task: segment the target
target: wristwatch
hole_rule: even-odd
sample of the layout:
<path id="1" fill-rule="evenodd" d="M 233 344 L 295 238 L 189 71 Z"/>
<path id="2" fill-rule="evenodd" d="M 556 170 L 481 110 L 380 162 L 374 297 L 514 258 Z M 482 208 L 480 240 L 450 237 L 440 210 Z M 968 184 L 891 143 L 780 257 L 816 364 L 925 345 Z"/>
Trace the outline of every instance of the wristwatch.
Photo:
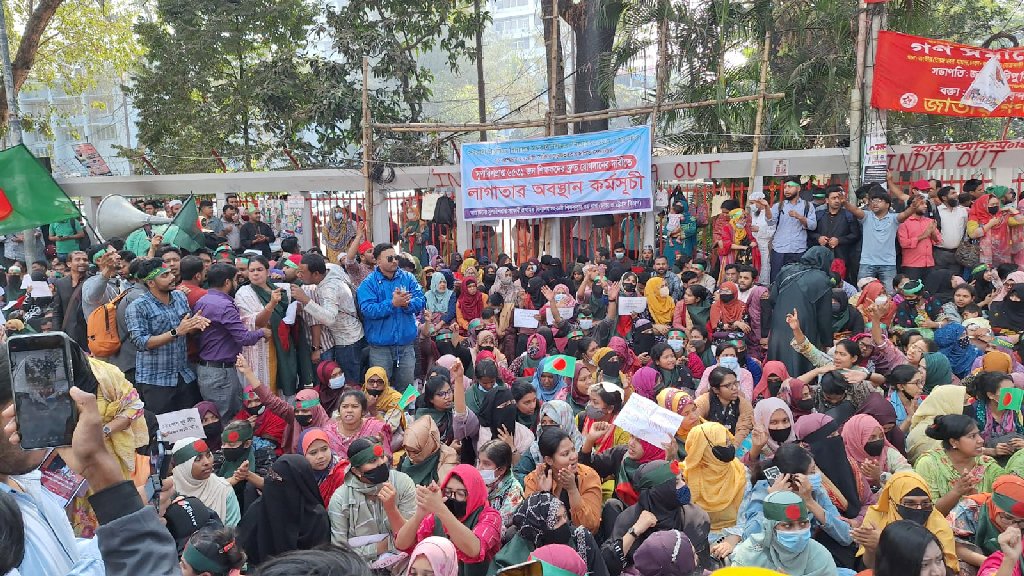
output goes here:
<path id="1" fill-rule="evenodd" d="M 170 336 L 171 334 L 172 338 L 176 338 L 178 335 L 178 333 L 176 328 L 172 328 L 170 331 Z"/>
<path id="2" fill-rule="evenodd" d="M 105 437 L 109 437 L 112 433 L 112 431 L 109 425 L 104 425 L 102 429 L 102 431 Z"/>
<path id="3" fill-rule="evenodd" d="M 632 536 L 636 540 L 639 536 L 636 532 L 634 527 L 630 527 L 628 531 L 627 530 L 627 535 L 628 535 Z"/>

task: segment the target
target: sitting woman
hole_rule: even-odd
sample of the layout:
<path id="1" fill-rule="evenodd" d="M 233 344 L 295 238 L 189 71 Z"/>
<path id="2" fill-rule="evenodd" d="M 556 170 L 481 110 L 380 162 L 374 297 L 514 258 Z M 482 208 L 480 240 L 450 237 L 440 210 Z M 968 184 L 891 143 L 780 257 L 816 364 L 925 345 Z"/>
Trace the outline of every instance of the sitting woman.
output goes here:
<path id="1" fill-rule="evenodd" d="M 1024 509 L 1024 480 L 1015 475 L 1002 475 L 994 481 L 991 493 L 976 494 L 963 498 L 948 516 L 956 539 L 956 552 L 961 561 L 977 568 L 982 566 L 987 558 L 999 552 L 1001 536 L 1011 527 L 1019 527 L 1024 521 L 1021 514 Z M 1020 569 L 1016 568 L 1015 573 L 1019 574 Z"/>
<path id="2" fill-rule="evenodd" d="M 654 392 L 655 396 L 662 390 L 666 388 L 682 388 L 693 390 L 694 386 L 693 377 L 685 360 L 678 359 L 676 352 L 669 343 L 663 342 L 654 345 L 651 349 L 650 356 L 652 360 L 651 367 L 656 369 L 661 378 L 659 383 L 655 387 Z M 681 330 L 675 332 L 681 334 Z"/>
<path id="3" fill-rule="evenodd" d="M 372 561 L 385 552 L 393 552 L 396 546 L 391 536 L 403 527 L 407 519 L 413 516 L 416 506 L 416 486 L 407 475 L 390 469 L 388 458 L 379 441 L 369 438 L 361 438 L 350 444 L 347 456 L 349 464 L 342 486 L 333 494 L 328 507 L 331 529 L 331 539 L 334 544 L 346 543 L 353 538 L 384 534 L 389 536 L 377 542 L 353 548 L 365 561 Z"/>
<path id="4" fill-rule="evenodd" d="M 941 545 L 935 535 L 926 528 L 915 522 L 907 520 L 898 520 L 888 525 L 880 534 L 875 562 L 873 570 L 862 573 L 868 576 L 906 576 L 910 575 L 929 576 L 946 576 L 947 570 Z M 995 572 L 990 572 L 983 576 L 991 576 Z"/>
<path id="5" fill-rule="evenodd" d="M 478 414 L 480 429 L 476 440 L 475 451 L 479 452 L 481 446 L 493 439 L 499 439 L 509 444 L 513 451 L 513 461 L 518 460 L 521 454 L 525 453 L 534 442 L 534 434 L 525 426 L 517 421 L 518 408 L 511 390 L 506 387 L 494 387 L 484 395 Z"/>
<path id="6" fill-rule="evenodd" d="M 657 399 L 659 406 L 676 413 L 683 417 L 682 423 L 676 433 L 674 440 L 676 447 L 675 452 L 668 455 L 669 459 L 686 459 L 685 442 L 690 431 L 694 427 L 703 422 L 702 418 L 697 414 L 694 400 L 687 391 L 678 389 L 668 388 L 658 394 Z"/>
<path id="7" fill-rule="evenodd" d="M 346 453 L 352 442 L 359 438 L 376 438 L 380 443 L 389 458 L 391 454 L 392 435 L 390 426 L 384 422 L 370 415 L 368 402 L 366 394 L 360 390 L 344 390 L 340 397 L 337 414 L 335 420 L 340 441 L 339 452 Z"/>
<path id="8" fill-rule="evenodd" d="M 865 343 L 863 349 L 858 342 L 848 338 L 837 342 L 831 356 L 820 350 L 806 337 L 800 326 L 798 314 L 790 312 L 786 318 L 788 324 L 793 331 L 794 336 L 791 342 L 792 348 L 802 355 L 815 367 L 823 370 L 814 376 L 820 376 L 823 371 L 838 370 L 844 371 L 844 378 L 854 391 L 851 399 L 856 406 L 868 394 L 874 391 L 874 387 L 869 379 L 873 376 L 871 371 L 861 365 L 867 362 L 866 350 L 871 350 L 868 338 L 859 339 Z M 883 377 L 877 375 L 879 385 L 885 382 Z M 890 342 L 886 341 L 887 346 L 893 346 Z M 806 383 L 810 381 L 801 377 Z"/>
<path id="9" fill-rule="evenodd" d="M 178 440 L 172 448 L 171 454 L 173 465 L 174 488 L 178 494 L 185 496 L 194 496 L 221 518 L 226 526 L 234 527 L 239 523 L 241 515 L 238 501 L 232 485 L 225 479 L 213 474 L 214 463 L 212 454 L 205 440 L 192 437 Z"/>
<path id="10" fill-rule="evenodd" d="M 794 441 L 793 429 L 794 419 L 791 409 L 781 398 L 771 397 L 759 401 L 753 411 L 754 428 L 751 437 L 751 448 L 742 458 L 743 463 L 750 465 L 759 461 L 772 459 L 782 443 Z"/>
<path id="11" fill-rule="evenodd" d="M 488 490 L 488 503 L 502 515 L 503 529 L 507 533 L 511 525 L 513 514 L 524 498 L 522 485 L 516 478 L 512 471 L 513 452 L 511 446 L 499 439 L 492 439 L 481 446 L 478 452 L 478 469 Z M 503 542 L 508 539 L 503 537 Z"/>
<path id="12" fill-rule="evenodd" d="M 569 404 L 563 401 L 553 400 L 542 405 L 540 411 L 540 425 L 537 432 L 538 438 L 542 431 L 553 428 L 559 428 L 568 435 L 573 442 L 575 448 L 578 452 L 583 444 L 584 438 L 575 424 L 573 412 Z M 521 455 L 514 469 L 515 475 L 520 484 L 524 482 L 526 475 L 533 471 L 542 460 L 536 438 L 529 449 Z"/>
<path id="13" fill-rule="evenodd" d="M 678 462 L 654 461 L 640 465 L 634 476 L 634 484 L 639 494 L 637 503 L 627 508 L 616 517 L 610 539 L 602 546 L 601 553 L 611 573 L 619 574 L 636 563 L 638 550 L 657 533 L 664 531 L 678 531 L 684 533 L 691 543 L 697 542 L 694 552 L 700 566 L 709 567 L 711 563 L 708 545 L 708 534 L 710 530 L 710 520 L 707 513 L 691 502 L 692 495 L 689 486 L 682 478 Z"/>
<path id="14" fill-rule="evenodd" d="M 569 388 L 569 393 L 566 400 L 571 409 L 574 417 L 585 410 L 589 402 L 589 389 L 594 382 L 593 377 L 597 371 L 582 360 L 577 357 L 577 361 L 573 381 Z"/>
<path id="15" fill-rule="evenodd" d="M 903 455 L 890 444 L 886 437 L 882 425 L 872 416 L 865 414 L 858 414 L 851 417 L 844 425 L 841 433 L 847 454 L 852 464 L 858 467 L 864 479 L 870 483 L 872 490 L 876 491 L 885 485 L 894 473 L 914 470 Z"/>
<path id="16" fill-rule="evenodd" d="M 973 414 L 984 441 L 993 448 L 989 449 L 988 454 L 997 457 L 1007 457 L 1024 444 L 1018 439 L 1011 443 L 1010 438 L 1019 438 L 1024 434 L 1024 427 L 1021 423 L 1021 415 L 1019 411 L 999 408 L 1000 402 L 1000 390 L 1007 388 L 1015 388 L 1015 384 L 1009 375 L 1003 372 L 981 372 L 973 377 Z"/>
<path id="17" fill-rule="evenodd" d="M 942 443 L 927 436 L 926 432 L 937 417 L 944 415 L 962 414 L 966 403 L 966 390 L 964 386 L 952 385 L 937 386 L 920 404 L 911 418 L 911 423 L 906 442 L 907 448 L 906 454 L 911 464 L 915 464 L 922 455 L 932 450 L 942 448 Z"/>
<path id="18" fill-rule="evenodd" d="M 543 546 L 554 544 L 568 545 L 586 562 L 590 574 L 594 576 L 603 575 L 607 576 L 608 572 L 593 535 L 583 527 L 572 525 L 566 505 L 560 500 L 546 492 L 539 492 L 531 495 L 522 502 L 515 512 L 512 521 L 514 529 L 512 539 L 503 546 L 494 559 L 491 571 L 497 571 L 529 560 L 533 551 Z"/>
<path id="19" fill-rule="evenodd" d="M 905 434 L 909 432 L 911 424 L 911 419 L 921 403 L 921 394 L 923 390 L 925 375 L 925 371 L 909 365 L 895 367 L 886 377 L 886 382 L 890 392 L 887 399 L 893 407 L 896 414 L 896 421 L 901 431 Z"/>
<path id="20" fill-rule="evenodd" d="M 948 514 L 963 497 L 978 493 L 990 492 L 993 480 L 1004 471 L 992 458 L 983 454 L 984 442 L 973 418 L 957 414 L 937 417 L 925 432 L 929 437 L 942 442 L 942 447 L 923 454 L 914 465 L 915 471 L 924 478 L 931 491 L 930 496 L 935 502 L 935 508 L 942 515 Z"/>
<path id="21" fill-rule="evenodd" d="M 416 544 L 431 536 L 447 537 L 455 545 L 460 563 L 459 576 L 482 576 L 487 574 L 491 561 L 500 548 L 502 532 L 502 516 L 488 504 L 486 487 L 480 474 L 472 465 L 460 464 L 447 475 L 441 485 L 420 486 L 416 488 L 416 508 L 414 513 L 397 532 L 395 543 L 398 550 L 411 551 Z"/>
<path id="22" fill-rule="evenodd" d="M 768 494 L 763 504 L 762 532 L 754 535 L 739 544 L 731 557 L 733 566 L 765 568 L 793 576 L 835 576 L 837 572 L 836 564 L 828 550 L 820 543 L 811 538 L 811 515 L 803 497 L 793 492 L 784 490 Z"/>
<path id="23" fill-rule="evenodd" d="M 555 369 L 552 364 L 554 358 L 548 357 L 541 360 L 537 370 L 533 377 L 533 386 L 537 394 L 538 399 L 542 402 L 547 402 L 553 400 L 565 400 L 569 392 L 569 387 L 565 377 L 556 373 Z"/>
<path id="24" fill-rule="evenodd" d="M 460 462 L 456 450 L 442 442 L 437 425 L 432 418 L 424 416 L 416 419 L 408 426 L 403 442 L 405 453 L 399 461 L 398 470 L 410 477 L 416 485 L 427 486 L 445 477 Z"/>
<path id="25" fill-rule="evenodd" d="M 571 438 L 560 429 L 550 429 L 543 431 L 538 441 L 540 454 L 543 459 L 536 469 L 526 476 L 524 484 L 524 494 L 528 497 L 535 492 L 549 492 L 561 500 L 571 510 L 572 524 L 583 527 L 592 532 L 596 532 L 601 525 L 602 495 L 600 476 L 591 467 L 578 463 L 578 452 Z"/>
<path id="26" fill-rule="evenodd" d="M 265 441 L 257 444 L 258 439 L 253 437 L 253 426 L 246 420 L 235 420 L 228 423 L 221 435 L 222 445 L 220 462 L 216 462 L 218 454 L 214 454 L 215 466 L 218 476 L 224 478 L 233 486 L 235 494 L 243 510 L 258 497 L 257 490 L 262 490 L 266 473 L 270 468 L 277 457 L 271 444 Z"/>
<path id="27" fill-rule="evenodd" d="M 946 567 L 955 574 L 960 570 L 952 530 L 943 515 L 934 505 L 929 492 L 929 485 L 921 476 L 913 472 L 899 472 L 892 477 L 887 485 L 879 492 L 877 503 L 869 508 L 862 524 L 852 530 L 853 539 L 862 547 L 859 554 L 863 554 L 864 565 L 871 566 L 881 559 L 878 552 L 881 535 L 888 525 L 901 520 L 909 520 L 928 529 L 938 540 L 941 546 Z"/>
<path id="28" fill-rule="evenodd" d="M 665 460 L 665 450 L 633 436 L 625 446 L 616 446 L 609 450 L 597 454 L 593 453 L 594 444 L 604 435 L 609 424 L 600 422 L 594 425 L 585 437 L 583 445 L 579 452 L 579 462 L 593 468 L 601 478 L 615 478 L 615 497 L 627 507 L 637 503 L 638 495 L 635 482 L 636 472 L 641 465 L 649 462 Z"/>
<path id="29" fill-rule="evenodd" d="M 182 576 L 232 576 L 240 574 L 246 560 L 246 555 L 236 544 L 236 537 L 234 529 L 223 527 L 202 527 L 190 537 L 184 549 L 180 562 Z"/>
<path id="30" fill-rule="evenodd" d="M 741 395 L 749 401 L 753 397 L 754 381 L 752 373 L 746 367 L 741 367 L 738 357 L 738 345 L 734 342 L 730 341 L 721 343 L 716 350 L 717 364 L 708 365 L 704 371 L 696 391 L 698 397 L 708 390 L 710 375 L 714 369 L 721 367 L 729 369 L 737 378 Z"/>
<path id="31" fill-rule="evenodd" d="M 616 385 L 608 382 L 599 382 L 592 385 L 589 391 L 590 400 L 585 412 L 578 415 L 577 419 L 583 416 L 583 422 L 580 428 L 586 435 L 596 423 L 600 422 L 613 425 L 605 430 L 605 435 L 595 444 L 595 451 L 600 452 L 608 450 L 615 446 L 626 444 L 630 437 L 628 433 L 614 425 L 614 421 L 624 404 L 624 391 Z"/>
<path id="32" fill-rule="evenodd" d="M 691 490 L 693 503 L 708 513 L 711 523 L 711 541 L 716 542 L 723 537 L 722 530 L 736 525 L 740 505 L 749 487 L 746 468 L 735 456 L 735 448 L 728 430 L 719 423 L 709 422 L 697 426 L 691 430 L 687 438 L 684 477 Z"/>
<path id="33" fill-rule="evenodd" d="M 535 435 L 539 425 L 540 408 L 542 403 L 538 401 L 538 396 L 534 388 L 531 383 L 524 379 L 513 381 L 510 387 L 517 406 L 516 421 Z"/>
<path id="34" fill-rule="evenodd" d="M 460 568 L 456 549 L 450 540 L 435 536 L 426 538 L 417 544 L 413 552 L 409 555 L 410 563 L 403 576 L 457 576 Z"/>
<path id="35" fill-rule="evenodd" d="M 425 416 L 431 418 L 435 423 L 443 443 L 449 445 L 458 440 L 465 440 L 477 435 L 479 428 L 479 422 L 476 414 L 468 410 L 465 397 L 464 377 L 457 370 L 449 379 L 439 374 L 429 377 L 424 385 L 423 393 L 417 398 L 415 416 L 417 420 Z M 456 359 L 456 366 L 461 363 Z M 433 370 L 439 370 L 438 366 Z"/>
<path id="36" fill-rule="evenodd" d="M 367 418 L 374 418 L 383 422 L 392 430 L 392 443 L 390 448 L 393 452 L 400 448 L 406 424 L 406 420 L 403 410 L 398 406 L 403 395 L 390 386 L 386 371 L 382 367 L 374 366 L 367 369 L 364 379 L 363 391 L 367 400 Z"/>
<path id="37" fill-rule="evenodd" d="M 302 433 L 300 440 L 303 454 L 312 467 L 325 507 L 329 504 L 334 493 L 344 482 L 346 471 L 349 465 L 348 461 L 343 461 L 331 450 L 326 433 L 316 428 L 310 428 Z"/>
<path id="38" fill-rule="evenodd" d="M 750 433 L 753 428 L 753 408 L 749 400 L 740 394 L 739 387 L 735 373 L 729 368 L 720 366 L 713 367 L 708 379 L 710 387 L 708 391 L 698 396 L 695 401 L 697 415 L 702 419 L 720 424 L 731 434 L 734 445 L 739 446 Z"/>

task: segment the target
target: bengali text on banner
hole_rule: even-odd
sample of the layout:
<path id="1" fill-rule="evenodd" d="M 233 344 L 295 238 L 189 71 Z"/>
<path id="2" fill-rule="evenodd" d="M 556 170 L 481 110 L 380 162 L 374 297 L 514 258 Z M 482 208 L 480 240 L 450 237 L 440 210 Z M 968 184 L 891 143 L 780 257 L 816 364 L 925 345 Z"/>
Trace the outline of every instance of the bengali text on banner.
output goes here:
<path id="1" fill-rule="evenodd" d="M 871 103 L 873 108 L 950 116 L 1013 117 L 1024 117 L 1024 48 L 988 49 L 882 30 L 879 34 Z M 982 107 L 963 104 L 961 101 L 989 59 L 994 56 L 998 59 L 1012 92 L 991 114 Z"/>
<path id="2" fill-rule="evenodd" d="M 466 143 L 462 145 L 462 204 L 466 221 L 553 217 L 647 211 L 652 209 L 650 130 L 646 125 L 620 130 L 507 142 Z"/>

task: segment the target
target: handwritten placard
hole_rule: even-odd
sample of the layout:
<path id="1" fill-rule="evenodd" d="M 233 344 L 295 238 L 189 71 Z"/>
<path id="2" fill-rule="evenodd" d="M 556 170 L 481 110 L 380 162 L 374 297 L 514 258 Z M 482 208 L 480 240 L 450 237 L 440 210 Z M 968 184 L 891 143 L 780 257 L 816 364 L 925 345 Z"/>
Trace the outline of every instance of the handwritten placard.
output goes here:
<path id="1" fill-rule="evenodd" d="M 53 294 L 47 281 L 32 281 L 29 287 L 29 296 L 33 298 L 42 298 L 51 297 Z"/>
<path id="2" fill-rule="evenodd" d="M 184 438 L 192 437 L 201 438 L 206 438 L 200 415 L 195 407 L 182 410 L 156 415 L 161 436 L 163 441 L 172 443 Z"/>
<path id="3" fill-rule="evenodd" d="M 643 312 L 647 309 L 647 301 L 645 297 L 632 297 L 620 296 L 618 299 L 618 314 L 621 316 L 627 316 L 635 313 L 639 314 Z"/>
<path id="4" fill-rule="evenodd" d="M 655 446 L 664 446 L 677 432 L 683 421 L 683 416 L 661 407 L 654 402 L 638 394 L 632 394 L 615 420 L 615 425 L 634 436 L 646 441 Z"/>
<path id="5" fill-rule="evenodd" d="M 572 318 L 574 311 L 574 307 L 562 308 L 564 307 L 559 307 L 558 309 L 561 320 L 566 320 Z M 546 310 L 546 318 L 548 324 L 554 324 L 554 319 L 553 314 L 550 307 Z"/>
<path id="6" fill-rule="evenodd" d="M 523 328 L 534 329 L 539 326 L 538 315 L 538 311 L 529 309 L 515 308 L 513 314 L 513 326 L 517 328 Z"/>

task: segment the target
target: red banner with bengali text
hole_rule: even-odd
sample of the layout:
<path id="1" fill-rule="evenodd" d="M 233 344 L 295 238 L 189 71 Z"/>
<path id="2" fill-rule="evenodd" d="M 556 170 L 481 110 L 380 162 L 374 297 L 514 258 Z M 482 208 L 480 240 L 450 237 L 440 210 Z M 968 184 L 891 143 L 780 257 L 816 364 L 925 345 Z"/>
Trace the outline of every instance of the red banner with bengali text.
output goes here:
<path id="1" fill-rule="evenodd" d="M 1012 48 L 992 50 L 889 31 L 880 31 L 879 35 L 871 101 L 872 108 L 949 116 L 980 117 L 1024 117 L 1024 48 Z M 1013 93 L 991 113 L 983 108 L 961 104 L 964 94 L 985 64 L 993 56 L 998 57 Z"/>

